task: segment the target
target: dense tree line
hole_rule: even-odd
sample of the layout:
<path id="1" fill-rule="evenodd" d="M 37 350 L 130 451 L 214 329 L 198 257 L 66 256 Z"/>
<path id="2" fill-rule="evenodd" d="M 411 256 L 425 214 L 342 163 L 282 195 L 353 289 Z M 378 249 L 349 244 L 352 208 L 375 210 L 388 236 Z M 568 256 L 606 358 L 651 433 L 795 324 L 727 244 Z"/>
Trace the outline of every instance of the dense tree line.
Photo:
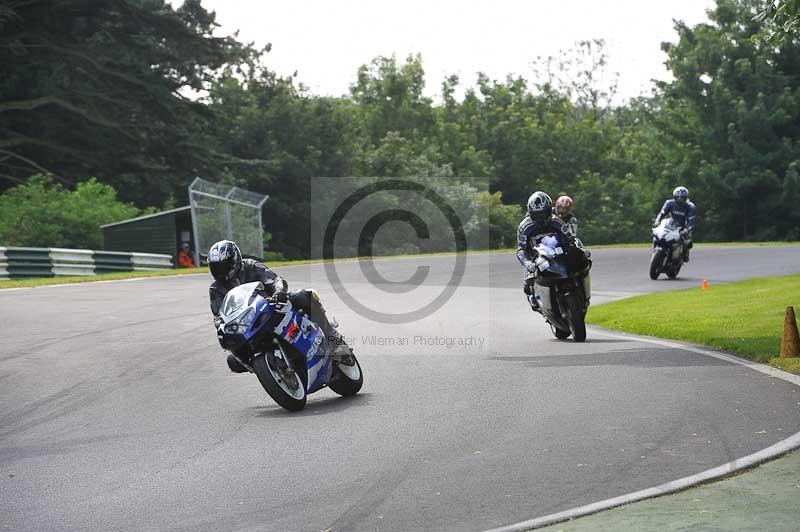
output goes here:
<path id="1" fill-rule="evenodd" d="M 511 245 L 524 200 L 535 188 L 574 196 L 582 236 L 589 243 L 646 241 L 650 220 L 676 184 L 688 185 L 699 208 L 699 240 L 800 239 L 800 51 L 795 3 L 758 0 L 718 0 L 706 23 L 690 27 L 677 21 L 675 42 L 662 45 L 674 81 L 658 83 L 650 95 L 614 106 L 614 82 L 601 41 L 584 41 L 557 57 L 537 59 L 535 80 L 513 77 L 498 81 L 479 74 L 475 83 L 462 88 L 459 77 L 447 76 L 435 101 L 425 96 L 422 57 L 378 57 L 361 67 L 349 95 L 329 98 L 312 94 L 293 78 L 282 78 L 269 69 L 269 50 L 214 35 L 215 19 L 197 0 L 188 0 L 177 10 L 159 0 L 0 0 L 0 188 L 9 194 L 32 174 L 49 174 L 69 188 L 92 177 L 117 189 L 121 201 L 143 208 L 183 202 L 186 184 L 194 175 L 233 182 L 271 195 L 264 217 L 275 249 L 291 257 L 308 254 L 314 176 L 417 176 L 438 186 L 470 191 L 470 209 L 488 219 L 491 246 Z"/>

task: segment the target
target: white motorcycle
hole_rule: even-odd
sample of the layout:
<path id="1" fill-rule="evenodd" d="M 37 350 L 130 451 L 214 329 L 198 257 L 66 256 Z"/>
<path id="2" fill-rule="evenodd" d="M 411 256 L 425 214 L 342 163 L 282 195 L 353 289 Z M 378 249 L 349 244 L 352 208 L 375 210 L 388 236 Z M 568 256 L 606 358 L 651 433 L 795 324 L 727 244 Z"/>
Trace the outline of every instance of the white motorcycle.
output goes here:
<path id="1" fill-rule="evenodd" d="M 677 278 L 683 264 L 684 250 L 686 243 L 679 227 L 672 218 L 665 218 L 652 230 L 654 247 L 650 263 L 650 278 L 655 281 L 661 273 L 665 273 L 669 279 Z"/>

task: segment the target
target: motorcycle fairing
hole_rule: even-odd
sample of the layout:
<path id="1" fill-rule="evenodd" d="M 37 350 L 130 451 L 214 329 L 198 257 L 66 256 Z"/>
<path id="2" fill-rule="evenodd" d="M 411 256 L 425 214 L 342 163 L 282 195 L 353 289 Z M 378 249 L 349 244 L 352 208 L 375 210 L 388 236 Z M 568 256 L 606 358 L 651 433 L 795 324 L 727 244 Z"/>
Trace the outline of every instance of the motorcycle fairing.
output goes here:
<path id="1" fill-rule="evenodd" d="M 307 392 L 311 393 L 323 387 L 329 380 L 333 371 L 332 358 L 329 353 L 330 343 L 326 338 L 320 327 L 310 320 L 308 316 L 291 308 L 291 303 L 286 303 L 290 308 L 281 310 L 286 313 L 283 320 L 275 327 L 275 333 L 286 341 L 305 357 L 308 374 Z"/>

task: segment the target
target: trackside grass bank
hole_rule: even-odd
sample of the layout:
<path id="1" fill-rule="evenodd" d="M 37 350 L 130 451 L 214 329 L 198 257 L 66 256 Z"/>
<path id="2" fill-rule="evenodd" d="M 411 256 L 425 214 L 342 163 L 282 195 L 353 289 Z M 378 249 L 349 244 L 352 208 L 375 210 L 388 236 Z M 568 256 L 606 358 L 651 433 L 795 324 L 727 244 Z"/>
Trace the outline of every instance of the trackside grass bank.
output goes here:
<path id="1" fill-rule="evenodd" d="M 721 285 L 711 285 L 707 291 L 699 288 L 638 296 L 591 308 L 586 320 L 592 324 L 629 333 L 685 341 L 727 351 L 752 360 L 767 362 L 778 356 L 783 332 L 785 307 L 791 305 L 800 310 L 800 274 L 751 280 Z M 796 371 L 800 371 L 800 358 L 790 363 Z"/>
<path id="2" fill-rule="evenodd" d="M 201 273 L 208 273 L 207 267 L 168 270 L 120 272 L 90 276 L 68 276 L 16 279 L 0 281 L 0 289 L 13 288 L 24 288 L 53 285 L 140 278 L 182 275 Z M 714 246 L 785 246 L 800 245 L 800 242 L 756 242 L 732 243 L 710 243 L 698 244 L 697 247 Z M 265 261 L 271 267 L 283 267 L 326 262 L 328 260 L 316 259 L 293 260 Z M 376 260 L 393 259 L 411 259 L 420 257 L 453 255 L 452 251 L 441 253 L 417 254 L 407 254 L 390 256 L 372 257 Z M 614 244 L 589 246 L 590 249 L 628 248 L 651 248 L 651 243 L 637 243 L 635 244 Z M 514 254 L 516 249 L 470 250 L 467 254 L 504 253 Z M 335 261 L 349 261 L 358 260 L 357 258 L 342 258 Z"/>

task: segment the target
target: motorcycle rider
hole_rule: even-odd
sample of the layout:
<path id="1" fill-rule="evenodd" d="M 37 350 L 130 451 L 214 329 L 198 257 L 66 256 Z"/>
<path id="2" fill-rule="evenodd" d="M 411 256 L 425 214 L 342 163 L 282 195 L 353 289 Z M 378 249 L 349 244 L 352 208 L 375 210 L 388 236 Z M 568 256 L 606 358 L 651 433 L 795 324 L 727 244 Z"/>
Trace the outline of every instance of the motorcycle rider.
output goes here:
<path id="1" fill-rule="evenodd" d="M 525 275 L 523 289 L 526 296 L 534 296 L 533 286 L 538 272 L 535 262 L 538 255 L 535 249 L 537 236 L 557 232 L 561 232 L 571 241 L 574 237 L 570 234 L 570 230 L 564 222 L 558 217 L 553 216 L 553 202 L 549 195 L 542 191 L 536 191 L 529 198 L 527 204 L 527 215 L 520 223 L 518 231 L 518 243 L 517 258 L 525 270 Z M 539 311 L 539 305 L 534 297 L 528 297 L 532 310 Z"/>
<path id="2" fill-rule="evenodd" d="M 666 200 L 661 210 L 655 219 L 653 227 L 657 227 L 661 223 L 662 219 L 668 216 L 672 218 L 678 226 L 684 242 L 684 262 L 689 262 L 689 251 L 693 247 L 692 236 L 692 231 L 695 225 L 696 219 L 696 208 L 694 203 L 689 200 L 689 192 L 687 188 L 683 186 L 677 186 L 673 192 L 673 198 Z"/>
<path id="3" fill-rule="evenodd" d="M 253 259 L 243 259 L 239 248 L 233 241 L 223 240 L 214 244 L 209 250 L 208 261 L 210 272 L 214 279 L 209 290 L 211 312 L 214 316 L 215 327 L 220 326 L 220 308 L 228 291 L 239 285 L 257 281 L 263 283 L 265 290 L 272 300 L 277 303 L 291 302 L 293 306 L 302 310 L 316 323 L 320 326 L 322 331 L 329 340 L 336 342 L 336 355 L 347 355 L 350 351 L 344 340 L 329 321 L 316 291 L 308 289 L 288 291 L 288 283 L 265 265 Z M 230 370 L 235 373 L 248 372 L 231 353 L 227 360 Z"/>
<path id="4" fill-rule="evenodd" d="M 577 229 L 578 223 L 577 218 L 573 215 L 572 210 L 574 203 L 571 197 L 561 194 L 556 201 L 554 211 L 554 216 L 558 217 L 564 224 L 566 229 L 573 238 L 577 237 Z"/>

